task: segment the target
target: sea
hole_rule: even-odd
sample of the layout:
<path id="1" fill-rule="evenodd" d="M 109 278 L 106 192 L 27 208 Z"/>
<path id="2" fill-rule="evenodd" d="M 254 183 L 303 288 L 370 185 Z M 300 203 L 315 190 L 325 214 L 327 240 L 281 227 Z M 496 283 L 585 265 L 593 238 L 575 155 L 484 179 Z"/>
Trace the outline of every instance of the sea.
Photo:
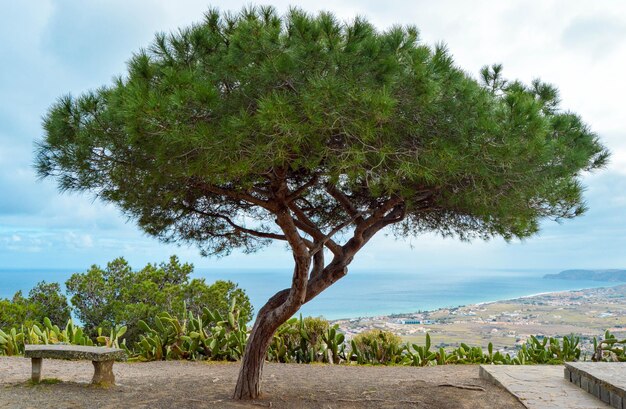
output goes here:
<path id="1" fill-rule="evenodd" d="M 615 286 L 620 283 L 602 281 L 544 279 L 543 274 L 558 273 L 558 270 L 525 270 L 521 269 L 501 270 L 465 270 L 461 269 L 439 270 L 360 270 L 356 269 L 300 309 L 303 315 L 322 316 L 331 320 L 338 319 L 399 314 L 515 298 L 543 293 L 588 288 Z M 193 278 L 205 278 L 208 284 L 217 280 L 231 280 L 246 291 L 256 311 L 276 292 L 289 286 L 291 279 L 291 271 L 247 270 L 222 270 L 197 268 L 193 274 Z M 11 298 L 16 291 L 21 290 L 25 295 L 39 281 L 64 283 L 73 273 L 83 271 L 74 269 L 0 269 L 0 298 Z"/>

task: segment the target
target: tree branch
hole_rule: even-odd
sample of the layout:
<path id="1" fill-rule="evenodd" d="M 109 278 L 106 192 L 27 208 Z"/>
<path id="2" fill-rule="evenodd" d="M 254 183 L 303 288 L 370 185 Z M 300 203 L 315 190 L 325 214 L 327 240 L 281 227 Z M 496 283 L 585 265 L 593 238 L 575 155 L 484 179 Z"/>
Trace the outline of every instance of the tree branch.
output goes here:
<path id="1" fill-rule="evenodd" d="M 190 206 L 183 205 L 184 208 L 188 210 L 208 217 L 221 219 L 225 221 L 232 227 L 237 231 L 254 236 L 262 238 L 280 240 L 287 241 L 287 239 L 284 235 L 276 234 L 277 233 L 262 232 L 255 230 L 246 228 L 233 222 L 230 218 L 224 215 L 218 213 L 206 212 L 195 208 Z"/>
<path id="2" fill-rule="evenodd" d="M 364 231 L 363 236 L 368 241 L 372 236 L 385 227 L 391 224 L 399 222 L 403 220 L 405 216 L 406 212 L 406 207 L 404 203 L 399 203 L 386 215 L 368 228 Z"/>
<path id="3" fill-rule="evenodd" d="M 294 201 L 288 203 L 289 208 L 293 211 L 296 217 L 294 221 L 298 228 L 311 236 L 316 241 L 324 241 L 324 245 L 332 252 L 336 255 L 341 253 L 341 246 L 336 243 L 330 236 L 328 237 L 320 230 L 317 227 L 310 219 L 302 209 L 300 209 Z"/>
<path id="4" fill-rule="evenodd" d="M 375 209 L 371 216 L 359 223 L 355 232 L 355 235 L 361 235 L 364 231 L 383 218 L 384 218 L 386 213 L 402 201 L 399 196 L 394 196 Z"/>
<path id="5" fill-rule="evenodd" d="M 317 246 L 310 250 L 312 254 L 316 254 L 317 252 L 321 251 L 326 244 L 335 234 L 341 230 L 354 222 L 356 218 L 361 217 L 359 213 L 350 219 L 343 222 L 336 226 L 327 234 L 319 240 Z"/>
<path id="6" fill-rule="evenodd" d="M 305 241 L 300 235 L 288 208 L 284 208 L 283 210 L 278 212 L 276 222 L 282 229 L 287 240 L 291 247 L 293 253 L 295 264 L 291 288 L 284 302 L 278 307 L 272 311 L 273 316 L 282 318 L 291 315 L 305 302 L 309 270 L 311 263 L 311 254 Z"/>
<path id="7" fill-rule="evenodd" d="M 334 184 L 328 183 L 326 187 L 327 192 L 343 207 L 350 216 L 355 217 L 355 221 L 359 223 L 363 221 L 362 215 L 360 215 L 358 211 L 347 196 L 337 188 Z"/>
<path id="8" fill-rule="evenodd" d="M 319 180 L 319 176 L 318 174 L 314 174 L 312 178 L 307 182 L 289 194 L 286 198 L 286 200 L 288 203 L 300 197 L 300 195 L 314 185 Z"/>
<path id="9" fill-rule="evenodd" d="M 309 277 L 309 281 L 316 279 L 322 271 L 323 271 L 325 262 L 324 256 L 324 252 L 323 250 L 321 251 L 317 251 L 313 256 L 313 266 Z M 308 293 L 308 288 L 307 291 Z"/>
<path id="10" fill-rule="evenodd" d="M 312 275 L 306 286 L 306 296 L 304 302 L 305 304 L 314 298 L 334 283 L 347 274 L 347 269 L 343 259 L 335 257 L 332 262 L 321 271 L 316 274 Z M 268 302 L 263 306 L 259 312 L 259 315 L 263 315 L 264 311 L 271 311 L 283 306 L 289 295 L 291 289 L 285 289 L 278 292 L 268 300 Z"/>
<path id="11" fill-rule="evenodd" d="M 232 199 L 246 201 L 261 207 L 272 212 L 276 211 L 278 207 L 274 203 L 260 199 L 248 193 L 226 189 L 215 185 L 209 184 L 199 180 L 195 180 L 191 182 L 197 187 L 207 192 L 228 197 Z"/>

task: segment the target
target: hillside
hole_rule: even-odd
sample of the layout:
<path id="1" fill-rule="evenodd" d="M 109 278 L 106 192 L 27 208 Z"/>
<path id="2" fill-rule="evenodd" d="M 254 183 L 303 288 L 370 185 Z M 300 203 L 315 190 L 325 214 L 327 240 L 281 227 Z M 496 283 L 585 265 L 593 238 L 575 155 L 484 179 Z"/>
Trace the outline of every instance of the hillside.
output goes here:
<path id="1" fill-rule="evenodd" d="M 544 278 L 551 279 L 576 280 L 590 280 L 597 281 L 620 282 L 626 282 L 626 270 L 612 269 L 595 270 L 574 269 L 563 271 L 557 274 L 548 274 L 544 275 Z"/>

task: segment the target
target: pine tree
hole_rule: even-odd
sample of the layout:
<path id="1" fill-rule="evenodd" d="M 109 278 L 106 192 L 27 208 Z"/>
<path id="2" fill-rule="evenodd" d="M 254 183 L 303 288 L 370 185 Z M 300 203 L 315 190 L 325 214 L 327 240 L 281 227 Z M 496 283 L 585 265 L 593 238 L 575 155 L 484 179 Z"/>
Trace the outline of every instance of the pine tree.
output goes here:
<path id="1" fill-rule="evenodd" d="M 382 33 L 361 17 L 342 24 L 330 13 L 311 15 L 294 8 L 281 17 L 270 7 L 250 7 L 237 14 L 223 14 L 211 9 L 200 23 L 171 34 L 159 34 L 149 48 L 134 55 L 128 65 L 128 73 L 113 84 L 77 97 L 65 96 L 53 105 L 45 118 L 45 136 L 38 146 L 36 162 L 40 176 L 57 178 L 61 190 L 88 191 L 104 201 L 116 204 L 147 233 L 167 242 L 196 243 L 205 255 L 224 255 L 237 248 L 252 252 L 272 241 L 285 241 L 293 253 L 294 269 L 291 284 L 275 295 L 260 309 L 247 346 L 234 397 L 255 399 L 259 394 L 263 361 L 274 331 L 305 304 L 347 274 L 350 262 L 375 234 L 386 228 L 401 237 L 429 232 L 463 239 L 501 237 L 508 239 L 529 237 L 538 231 L 541 218 L 569 219 L 585 211 L 579 174 L 602 166 L 609 154 L 577 114 L 561 110 L 556 88 L 537 80 L 530 85 L 503 79 L 501 65 L 484 68 L 478 81 L 455 66 L 445 46 L 430 47 L 420 42 L 417 28 L 396 26 Z"/>

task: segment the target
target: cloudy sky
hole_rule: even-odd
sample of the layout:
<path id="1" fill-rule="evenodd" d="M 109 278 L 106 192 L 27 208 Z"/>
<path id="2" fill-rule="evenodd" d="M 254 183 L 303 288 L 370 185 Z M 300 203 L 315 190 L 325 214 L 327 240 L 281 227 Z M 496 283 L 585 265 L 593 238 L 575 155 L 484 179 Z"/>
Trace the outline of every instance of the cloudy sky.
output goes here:
<path id="1" fill-rule="evenodd" d="M 416 24 L 425 43 L 446 42 L 458 65 L 474 76 L 484 64 L 503 63 L 506 77 L 527 81 L 539 77 L 560 87 L 563 106 L 580 114 L 613 153 L 609 168 L 585 177 L 586 197 L 591 209 L 584 217 L 561 224 L 546 222 L 540 235 L 524 242 L 508 243 L 501 241 L 463 243 L 426 236 L 400 242 L 385 236 L 378 237 L 356 258 L 353 269 L 384 268 L 424 270 L 469 268 L 504 269 L 626 268 L 626 102 L 626 80 L 623 73 L 626 66 L 626 2 L 620 1 L 415 1 L 340 1 L 270 1 L 283 13 L 291 3 L 309 11 L 328 10 L 347 21 L 359 14 L 366 17 L 382 30 L 394 24 Z M 157 31 L 171 31 L 201 19 L 208 6 L 207 1 L 107 0 L 45 0 L 17 1 L 1 0 L 0 31 L 0 268 L 83 268 L 94 263 L 101 264 L 122 255 L 136 266 L 165 259 L 171 253 L 202 268 L 288 268 L 291 257 L 280 244 L 255 255 L 234 254 L 221 260 L 200 258 L 197 249 L 163 245 L 144 235 L 114 207 L 104 205 L 87 196 L 59 194 L 53 181 L 38 182 L 32 167 L 34 142 L 42 137 L 41 118 L 56 98 L 69 92 L 76 94 L 110 83 L 112 76 L 124 73 L 125 63 L 134 51 L 147 46 Z M 247 1 L 212 1 L 211 6 L 238 11 Z"/>

